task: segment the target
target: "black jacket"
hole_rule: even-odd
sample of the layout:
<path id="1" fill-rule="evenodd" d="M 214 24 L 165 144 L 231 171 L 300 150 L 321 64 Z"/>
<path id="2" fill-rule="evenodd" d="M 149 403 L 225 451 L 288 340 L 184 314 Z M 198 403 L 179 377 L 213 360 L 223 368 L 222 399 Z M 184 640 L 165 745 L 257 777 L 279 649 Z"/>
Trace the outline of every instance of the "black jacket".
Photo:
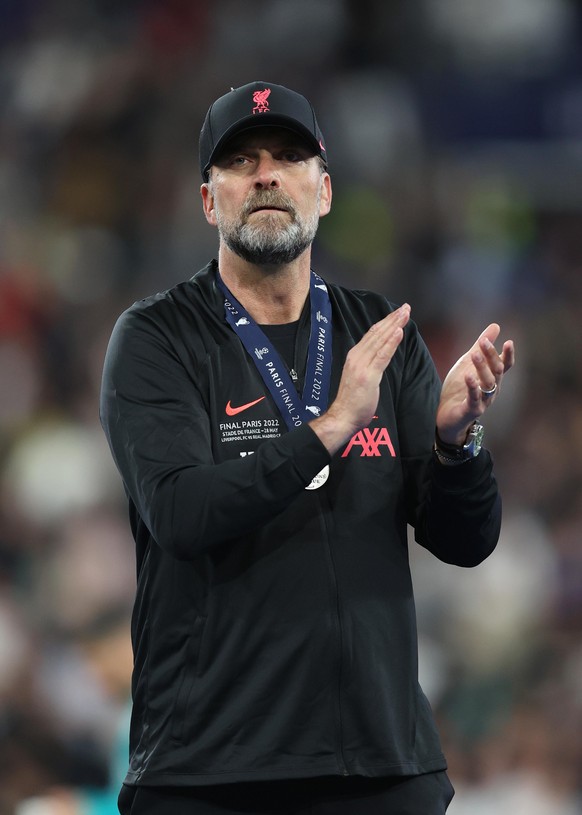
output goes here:
<path id="1" fill-rule="evenodd" d="M 460 467 L 442 467 L 431 452 L 440 384 L 433 364 L 413 322 L 385 373 L 376 418 L 331 459 L 308 424 L 288 432 L 252 360 L 224 318 L 223 297 L 215 285 L 215 261 L 189 281 L 133 305 L 118 319 L 105 362 L 101 408 L 102 422 L 129 498 L 131 525 L 137 548 L 138 584 L 132 631 L 135 657 L 129 784 L 186 785 L 344 774 L 383 776 L 421 773 L 446 767 L 427 700 L 418 685 L 416 625 L 407 547 L 407 523 L 414 527 L 416 540 L 444 561 L 464 566 L 478 565 L 495 547 L 500 527 L 500 503 L 487 451 Z M 336 393 L 345 355 L 371 325 L 394 308 L 381 296 L 329 285 L 333 311 L 333 367 L 330 402 Z M 304 488 L 328 462 L 332 466 L 328 482 L 318 490 Z"/>

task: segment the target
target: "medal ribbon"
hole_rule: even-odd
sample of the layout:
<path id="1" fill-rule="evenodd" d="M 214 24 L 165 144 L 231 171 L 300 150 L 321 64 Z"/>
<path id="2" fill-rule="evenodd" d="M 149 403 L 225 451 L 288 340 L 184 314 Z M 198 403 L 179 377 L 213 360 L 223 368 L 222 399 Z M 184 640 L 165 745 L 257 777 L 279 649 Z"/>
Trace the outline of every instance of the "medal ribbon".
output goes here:
<path id="1" fill-rule="evenodd" d="M 332 316 L 331 303 L 326 284 L 315 272 L 311 271 L 310 284 L 311 324 L 308 355 L 303 394 L 299 395 L 281 358 L 269 339 L 246 310 L 236 299 L 225 285 L 218 272 L 217 281 L 224 295 L 225 316 L 253 361 L 287 425 L 290 430 L 320 415 L 327 409 L 332 362 Z"/>

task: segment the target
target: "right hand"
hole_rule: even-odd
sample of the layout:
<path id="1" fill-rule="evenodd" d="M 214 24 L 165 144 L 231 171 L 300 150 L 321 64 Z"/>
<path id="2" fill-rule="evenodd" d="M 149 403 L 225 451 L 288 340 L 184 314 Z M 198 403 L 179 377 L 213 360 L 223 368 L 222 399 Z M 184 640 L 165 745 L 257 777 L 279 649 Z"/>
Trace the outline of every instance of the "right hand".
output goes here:
<path id="1" fill-rule="evenodd" d="M 380 383 L 383 375 L 404 335 L 403 330 L 410 318 L 410 306 L 406 303 L 373 325 L 357 344 L 347 354 L 336 398 L 325 414 L 309 424 L 332 455 L 359 430 L 370 422 L 374 415 L 378 404 Z"/>

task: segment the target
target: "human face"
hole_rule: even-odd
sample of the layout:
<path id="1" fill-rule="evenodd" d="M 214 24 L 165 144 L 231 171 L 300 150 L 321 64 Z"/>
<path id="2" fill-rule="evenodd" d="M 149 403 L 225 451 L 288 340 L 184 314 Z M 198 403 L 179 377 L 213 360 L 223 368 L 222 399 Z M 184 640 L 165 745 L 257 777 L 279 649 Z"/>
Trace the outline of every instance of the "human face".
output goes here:
<path id="1" fill-rule="evenodd" d="M 331 190 L 330 179 L 309 147 L 299 136 L 280 128 L 262 128 L 242 134 L 229 143 L 211 170 L 209 182 L 201 187 L 204 209 L 208 222 L 217 226 L 221 240 L 232 252 L 250 263 L 263 266 L 278 266 L 291 262 L 301 255 L 313 242 L 320 217 L 328 213 L 331 202 Z"/>

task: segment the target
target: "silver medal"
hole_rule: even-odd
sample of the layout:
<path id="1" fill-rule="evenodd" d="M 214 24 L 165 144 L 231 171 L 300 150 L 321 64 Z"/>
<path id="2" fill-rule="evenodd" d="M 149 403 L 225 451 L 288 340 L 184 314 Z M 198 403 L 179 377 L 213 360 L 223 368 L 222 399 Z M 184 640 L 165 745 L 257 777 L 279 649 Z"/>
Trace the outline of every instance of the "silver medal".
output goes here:
<path id="1" fill-rule="evenodd" d="M 305 489 L 310 490 L 314 490 L 319 488 L 325 484 L 328 479 L 330 471 L 329 465 L 326 465 L 313 479 L 310 483 Z"/>

